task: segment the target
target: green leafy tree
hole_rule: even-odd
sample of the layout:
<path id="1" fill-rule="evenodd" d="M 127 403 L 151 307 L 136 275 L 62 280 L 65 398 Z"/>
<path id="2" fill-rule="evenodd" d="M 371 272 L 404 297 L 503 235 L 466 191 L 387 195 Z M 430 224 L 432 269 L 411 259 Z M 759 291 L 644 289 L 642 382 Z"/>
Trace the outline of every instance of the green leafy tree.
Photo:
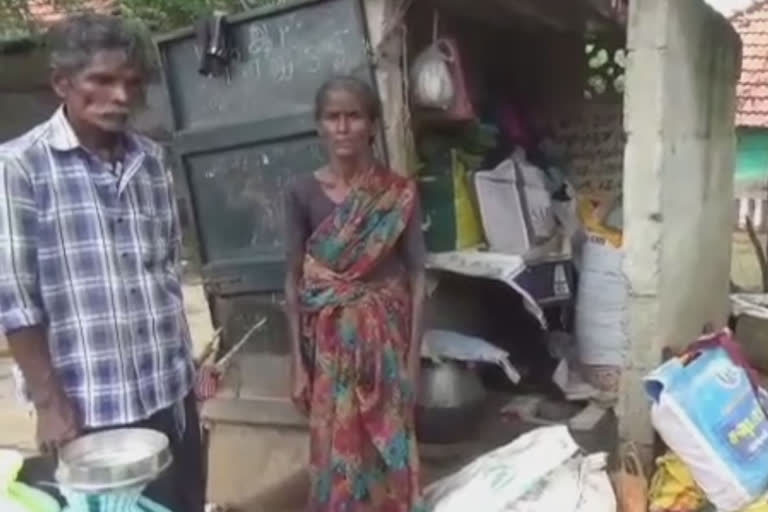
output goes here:
<path id="1" fill-rule="evenodd" d="M 191 24 L 200 17 L 215 10 L 220 10 L 230 13 L 237 12 L 243 9 L 243 3 L 238 0 L 121 0 L 120 4 L 120 10 L 123 15 L 143 20 L 152 31 L 163 31 L 170 30 Z"/>
<path id="2" fill-rule="evenodd" d="M 253 8 L 286 2 L 288 0 L 116 0 L 115 5 L 118 12 L 125 16 L 143 21 L 154 33 L 171 30 L 192 24 L 200 17 L 215 10 L 221 10 L 228 13 L 235 13 L 247 8 Z M 0 0 L 0 35 L 6 38 L 37 32 L 39 28 L 30 13 L 29 6 L 30 0 Z M 87 0 L 47 0 L 52 2 L 56 8 L 64 12 L 74 12 L 87 6 Z"/>

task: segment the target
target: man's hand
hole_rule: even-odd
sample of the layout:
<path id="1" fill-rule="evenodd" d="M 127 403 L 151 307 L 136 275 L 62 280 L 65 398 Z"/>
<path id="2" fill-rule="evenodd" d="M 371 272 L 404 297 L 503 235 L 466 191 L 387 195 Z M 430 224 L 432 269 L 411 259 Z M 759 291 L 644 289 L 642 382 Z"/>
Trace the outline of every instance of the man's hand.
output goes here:
<path id="1" fill-rule="evenodd" d="M 37 421 L 37 441 L 40 451 L 44 454 L 55 453 L 60 447 L 79 436 L 81 429 L 81 425 L 75 409 L 69 398 L 59 391 L 51 391 L 49 399 L 43 403 L 36 405 Z"/>
<path id="2" fill-rule="evenodd" d="M 53 368 L 46 340 L 45 329 L 39 326 L 20 329 L 8 334 L 7 339 L 12 354 L 23 375 L 30 398 L 37 412 L 37 436 L 38 446 L 43 453 L 50 453 L 79 435 L 81 424 L 71 400 L 65 395 Z"/>

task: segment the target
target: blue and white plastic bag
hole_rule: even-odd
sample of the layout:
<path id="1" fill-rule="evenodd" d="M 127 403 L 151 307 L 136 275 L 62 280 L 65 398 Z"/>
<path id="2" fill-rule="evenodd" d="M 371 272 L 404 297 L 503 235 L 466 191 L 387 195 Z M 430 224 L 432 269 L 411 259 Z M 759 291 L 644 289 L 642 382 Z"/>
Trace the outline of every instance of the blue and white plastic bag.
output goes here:
<path id="1" fill-rule="evenodd" d="M 758 395 L 759 391 L 745 366 L 740 365 L 742 357 L 732 358 L 734 343 L 727 330 L 716 335 L 702 340 L 697 346 L 682 356 L 671 359 L 645 378 L 645 388 L 652 402 L 651 417 L 653 425 L 667 445 L 686 463 L 697 483 L 704 490 L 709 500 L 722 512 L 740 511 L 768 491 L 768 420 Z"/>

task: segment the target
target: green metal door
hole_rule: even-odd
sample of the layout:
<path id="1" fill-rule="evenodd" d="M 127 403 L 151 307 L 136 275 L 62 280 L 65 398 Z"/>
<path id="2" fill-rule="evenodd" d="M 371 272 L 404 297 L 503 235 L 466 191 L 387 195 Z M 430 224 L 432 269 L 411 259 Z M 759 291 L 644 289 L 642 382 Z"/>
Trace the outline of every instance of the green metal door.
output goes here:
<path id="1" fill-rule="evenodd" d="M 174 123 L 173 152 L 190 199 L 205 288 L 215 324 L 223 328 L 223 349 L 233 344 L 260 315 L 268 316 L 268 327 L 249 343 L 250 351 L 287 354 L 287 333 L 281 305 L 284 275 L 283 212 L 283 190 L 293 179 L 322 165 L 326 159 L 316 135 L 313 111 L 314 93 L 325 80 L 336 74 L 352 74 L 373 83 L 361 0 L 277 0 L 273 9 L 252 11 L 229 20 L 235 56 L 226 77 L 206 78 L 198 73 L 200 53 L 193 30 L 189 29 L 159 39 L 159 50 Z"/>
<path id="2" fill-rule="evenodd" d="M 323 164 L 325 157 L 316 136 L 313 109 L 314 94 L 323 81 L 336 74 L 354 74 L 371 82 L 372 78 L 363 12 L 359 0 L 283 1 L 270 11 L 253 11 L 231 20 L 231 34 L 236 55 L 227 76 L 207 78 L 198 73 L 200 50 L 191 29 L 160 39 L 159 47 L 175 125 L 174 152 L 189 190 L 198 238 L 204 280 L 209 294 L 222 296 L 235 294 L 272 293 L 282 289 L 284 256 L 282 192 L 291 181 Z"/>

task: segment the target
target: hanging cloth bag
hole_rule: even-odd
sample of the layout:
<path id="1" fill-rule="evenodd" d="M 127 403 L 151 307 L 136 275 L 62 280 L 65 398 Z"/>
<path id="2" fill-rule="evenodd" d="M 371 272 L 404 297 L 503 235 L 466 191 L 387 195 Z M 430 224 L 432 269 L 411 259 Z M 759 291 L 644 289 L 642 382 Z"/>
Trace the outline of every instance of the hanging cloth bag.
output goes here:
<path id="1" fill-rule="evenodd" d="M 439 19 L 436 12 L 434 19 L 432 44 L 418 55 L 411 69 L 410 76 L 413 101 L 416 106 L 427 110 L 429 117 L 437 120 L 458 121 L 469 121 L 475 119 L 475 111 L 469 96 L 468 87 L 459 49 L 455 40 L 451 38 L 439 38 Z"/>

